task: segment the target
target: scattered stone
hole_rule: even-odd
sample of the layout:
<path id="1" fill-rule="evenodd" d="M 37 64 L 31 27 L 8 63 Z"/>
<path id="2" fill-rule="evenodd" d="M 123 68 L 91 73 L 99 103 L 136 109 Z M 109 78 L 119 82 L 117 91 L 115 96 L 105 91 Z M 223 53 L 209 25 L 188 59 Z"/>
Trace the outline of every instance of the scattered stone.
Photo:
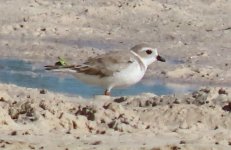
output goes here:
<path id="1" fill-rule="evenodd" d="M 161 74 L 166 75 L 167 74 L 166 71 L 161 71 Z"/>
<path id="2" fill-rule="evenodd" d="M 73 129 L 77 129 L 77 123 L 74 121 L 72 121 Z"/>
<path id="3" fill-rule="evenodd" d="M 12 137 L 13 136 L 17 135 L 17 131 L 12 131 L 14 132 L 11 132 Z"/>
<path id="4" fill-rule="evenodd" d="M 145 129 L 150 129 L 150 125 L 147 125 Z"/>
<path id="5" fill-rule="evenodd" d="M 31 134 L 27 131 L 22 134 L 23 135 L 29 135 Z"/>
<path id="6" fill-rule="evenodd" d="M 75 114 L 77 116 L 78 115 L 82 115 L 87 117 L 88 120 L 94 121 L 95 119 L 95 115 L 96 111 L 93 107 L 87 106 L 86 106 L 82 108 L 80 106 L 78 110 Z"/>
<path id="7" fill-rule="evenodd" d="M 0 99 L 1 102 L 5 102 L 6 101 L 2 96 Z"/>
<path id="8" fill-rule="evenodd" d="M 41 89 L 40 92 L 40 94 L 46 94 L 48 92 L 44 89 Z"/>
<path id="9" fill-rule="evenodd" d="M 201 56 L 205 54 L 204 52 L 201 52 L 196 54 L 197 56 Z"/>
<path id="10" fill-rule="evenodd" d="M 199 90 L 201 91 L 208 94 L 209 92 L 210 94 L 210 89 L 205 89 L 207 88 Z"/>
<path id="11" fill-rule="evenodd" d="M 180 144 L 186 144 L 186 142 L 182 140 L 181 142 L 180 140 Z"/>
<path id="12" fill-rule="evenodd" d="M 176 98 L 173 102 L 173 104 L 180 104 L 180 103 Z"/>
<path id="13" fill-rule="evenodd" d="M 28 20 L 29 19 L 24 17 L 23 20 L 23 22 L 27 22 Z"/>
<path id="14" fill-rule="evenodd" d="M 91 144 L 93 145 L 98 145 L 102 143 L 102 141 L 96 141 Z"/>
<path id="15" fill-rule="evenodd" d="M 119 98 L 114 99 L 114 102 L 121 103 L 127 100 L 126 99 L 125 97 L 121 97 Z"/>
<path id="16" fill-rule="evenodd" d="M 34 149 L 35 149 L 35 147 L 31 145 L 29 145 L 29 148 Z"/>
<path id="17" fill-rule="evenodd" d="M 223 29 L 221 30 L 231 30 L 231 27 L 227 27 Z"/>
<path id="18" fill-rule="evenodd" d="M 223 110 L 231 112 L 231 102 L 228 103 L 228 104 L 222 107 Z"/>
<path id="19" fill-rule="evenodd" d="M 219 95 L 223 94 L 228 95 L 227 91 L 225 89 L 221 88 L 220 90 L 219 88 L 218 94 L 221 94 Z"/>
<path id="20" fill-rule="evenodd" d="M 96 134 L 105 134 L 107 132 L 104 130 L 102 131 L 98 130 L 97 129 Z"/>
<path id="21" fill-rule="evenodd" d="M 58 118 L 61 119 L 63 117 L 64 113 L 62 112 L 61 112 Z M 44 110 L 45 110 L 45 109 L 44 108 Z"/>
<path id="22" fill-rule="evenodd" d="M 177 146 L 171 146 L 170 149 L 173 150 L 180 150 L 181 148 Z"/>
<path id="23" fill-rule="evenodd" d="M 39 30 L 43 31 L 46 31 L 46 28 L 42 28 Z"/>
<path id="24" fill-rule="evenodd" d="M 115 128 L 116 124 L 116 121 L 115 120 L 111 122 L 108 124 L 109 129 L 110 128 Z"/>
<path id="25" fill-rule="evenodd" d="M 90 11 L 87 9 L 85 9 L 84 12 L 87 13 Z"/>

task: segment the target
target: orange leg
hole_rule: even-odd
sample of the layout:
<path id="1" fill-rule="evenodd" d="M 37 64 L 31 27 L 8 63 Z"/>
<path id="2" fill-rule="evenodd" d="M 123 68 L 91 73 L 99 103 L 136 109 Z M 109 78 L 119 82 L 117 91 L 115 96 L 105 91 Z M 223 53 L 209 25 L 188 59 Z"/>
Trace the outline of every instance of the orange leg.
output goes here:
<path id="1" fill-rule="evenodd" d="M 111 91 L 105 90 L 104 95 L 110 96 L 111 95 L 110 92 Z"/>

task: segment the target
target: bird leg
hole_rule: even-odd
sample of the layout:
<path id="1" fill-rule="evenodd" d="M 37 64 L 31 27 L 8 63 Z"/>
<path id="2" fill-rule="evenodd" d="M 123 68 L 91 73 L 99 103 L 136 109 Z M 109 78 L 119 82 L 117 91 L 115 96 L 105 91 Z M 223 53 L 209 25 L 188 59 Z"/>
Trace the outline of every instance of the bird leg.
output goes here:
<path id="1" fill-rule="evenodd" d="M 110 96 L 111 95 L 109 90 L 105 90 L 104 93 L 104 95 Z"/>

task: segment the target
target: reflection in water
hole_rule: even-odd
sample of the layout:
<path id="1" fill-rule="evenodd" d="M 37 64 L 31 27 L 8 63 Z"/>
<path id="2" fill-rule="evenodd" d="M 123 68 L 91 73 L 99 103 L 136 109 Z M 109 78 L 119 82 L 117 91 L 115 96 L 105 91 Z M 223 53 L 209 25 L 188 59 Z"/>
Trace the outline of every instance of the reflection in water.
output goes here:
<path id="1" fill-rule="evenodd" d="M 83 83 L 75 78 L 69 75 L 59 74 L 51 72 L 45 71 L 42 65 L 38 64 L 33 64 L 33 63 L 21 60 L 0 59 L 0 82 L 5 83 L 10 83 L 15 84 L 19 86 L 35 88 L 43 88 L 52 91 L 70 94 L 76 95 L 74 94 L 80 95 L 84 97 L 90 97 L 94 95 L 98 95 L 103 93 L 103 89 L 95 86 L 91 86 Z M 136 95 L 140 93 L 147 92 L 155 93 L 156 95 L 160 95 L 171 94 L 177 92 L 177 93 L 186 92 L 196 88 L 187 88 L 183 87 L 182 90 L 176 90 L 181 88 L 177 87 L 180 85 L 172 85 L 159 83 L 155 81 L 149 81 L 146 85 L 144 81 L 128 88 L 124 89 L 112 89 L 112 96 L 132 95 Z"/>
<path id="2" fill-rule="evenodd" d="M 191 92 L 198 88 L 198 85 L 194 85 L 184 84 L 168 83 L 167 82 L 166 86 L 171 89 L 172 89 L 172 92 L 175 93 L 184 93 Z"/>

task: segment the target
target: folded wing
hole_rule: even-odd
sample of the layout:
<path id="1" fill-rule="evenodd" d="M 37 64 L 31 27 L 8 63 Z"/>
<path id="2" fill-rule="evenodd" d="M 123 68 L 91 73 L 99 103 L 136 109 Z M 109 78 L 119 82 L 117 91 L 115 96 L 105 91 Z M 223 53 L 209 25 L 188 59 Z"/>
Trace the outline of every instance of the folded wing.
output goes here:
<path id="1" fill-rule="evenodd" d="M 68 70 L 72 72 L 74 71 L 79 73 L 83 73 L 89 75 L 96 75 L 102 77 L 110 76 L 114 74 L 112 73 L 119 72 L 127 67 L 128 67 L 128 65 L 134 62 L 134 58 L 133 55 L 131 55 L 130 51 L 115 51 L 117 52 L 112 52 L 101 55 L 98 56 L 93 58 L 89 58 L 86 62 L 81 65 L 75 65 L 59 66 L 51 65 L 45 66 L 46 70 L 54 70 L 63 71 Z"/>

